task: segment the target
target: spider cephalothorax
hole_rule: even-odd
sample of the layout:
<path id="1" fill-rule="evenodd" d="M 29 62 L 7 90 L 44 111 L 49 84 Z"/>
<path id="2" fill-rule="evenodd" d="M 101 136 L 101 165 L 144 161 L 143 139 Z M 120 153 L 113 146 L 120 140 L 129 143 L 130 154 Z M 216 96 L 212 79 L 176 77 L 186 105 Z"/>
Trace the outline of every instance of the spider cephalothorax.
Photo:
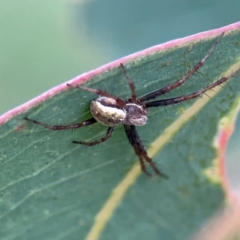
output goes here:
<path id="1" fill-rule="evenodd" d="M 139 159 L 142 171 L 148 174 L 145 165 L 146 161 L 151 166 L 155 173 L 163 177 L 167 176 L 158 169 L 152 160 L 148 155 L 137 132 L 136 126 L 142 126 L 146 124 L 148 119 L 147 116 L 148 108 L 171 105 L 196 98 L 211 89 L 223 83 L 240 72 L 240 68 L 233 72 L 229 75 L 221 78 L 208 86 L 188 95 L 175 97 L 172 98 L 150 101 L 169 92 L 183 84 L 192 75 L 201 67 L 213 51 L 224 34 L 222 33 L 201 61 L 196 64 L 186 75 L 172 84 L 154 91 L 138 98 L 136 96 L 134 84 L 128 75 L 126 70 L 123 64 L 120 65 L 128 81 L 131 91 L 131 99 L 123 100 L 116 96 L 101 90 L 94 89 L 81 86 L 76 86 L 77 88 L 101 95 L 101 97 L 91 101 L 90 109 L 93 117 L 81 123 L 63 126 L 51 126 L 32 119 L 24 118 L 29 121 L 49 129 L 54 130 L 74 129 L 93 124 L 98 122 L 108 127 L 107 133 L 102 139 L 91 142 L 73 141 L 73 143 L 91 146 L 98 144 L 105 141 L 110 138 L 115 125 L 123 124 L 127 136 L 130 143 L 133 147 L 135 152 Z M 72 86 L 70 83 L 68 86 Z"/>

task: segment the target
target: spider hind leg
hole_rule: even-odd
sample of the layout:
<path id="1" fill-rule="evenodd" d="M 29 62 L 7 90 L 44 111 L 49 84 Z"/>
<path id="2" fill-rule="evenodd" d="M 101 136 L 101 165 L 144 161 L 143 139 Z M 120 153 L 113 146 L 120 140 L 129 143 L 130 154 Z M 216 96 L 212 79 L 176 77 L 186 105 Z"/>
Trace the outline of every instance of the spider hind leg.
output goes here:
<path id="1" fill-rule="evenodd" d="M 73 141 L 73 143 L 78 144 L 80 144 L 88 146 L 93 146 L 101 143 L 106 141 L 110 138 L 114 128 L 113 127 L 109 127 L 105 136 L 98 140 L 97 140 L 90 142 L 77 141 Z"/>
<path id="2" fill-rule="evenodd" d="M 37 121 L 36 120 L 25 117 L 23 118 L 28 121 L 41 126 L 48 129 L 53 130 L 62 130 L 71 129 L 75 129 L 86 126 L 96 123 L 96 120 L 93 118 L 89 119 L 77 124 L 67 125 L 54 125 L 54 126 Z"/>

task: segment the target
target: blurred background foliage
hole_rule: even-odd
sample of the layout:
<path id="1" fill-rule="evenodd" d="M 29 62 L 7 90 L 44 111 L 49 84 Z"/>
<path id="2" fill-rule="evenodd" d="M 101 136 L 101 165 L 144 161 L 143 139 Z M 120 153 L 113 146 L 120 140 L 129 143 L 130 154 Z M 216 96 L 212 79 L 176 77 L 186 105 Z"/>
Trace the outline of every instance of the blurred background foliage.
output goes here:
<path id="1" fill-rule="evenodd" d="M 0 114 L 23 103 L 47 90 L 80 74 L 124 56 L 154 45 L 200 32 L 221 27 L 239 21 L 240 0 L 235 0 L 203 0 L 199 1 L 195 0 L 154 0 L 150 1 L 146 0 L 117 1 L 107 0 L 96 1 L 72 0 L 65 1 L 53 0 L 49 1 L 45 0 L 0 0 L 0 80 L 1 84 L 0 91 Z M 232 184 L 235 188 L 240 187 L 238 178 L 240 166 L 239 156 L 240 118 L 238 116 L 237 128 L 230 142 L 227 154 L 228 158 L 227 164 Z"/>

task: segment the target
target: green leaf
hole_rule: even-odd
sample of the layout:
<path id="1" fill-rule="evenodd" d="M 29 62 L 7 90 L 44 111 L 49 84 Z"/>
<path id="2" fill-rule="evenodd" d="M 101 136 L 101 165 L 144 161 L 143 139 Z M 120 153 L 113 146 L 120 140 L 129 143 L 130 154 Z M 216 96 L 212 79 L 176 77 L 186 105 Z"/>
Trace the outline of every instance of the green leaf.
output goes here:
<path id="1" fill-rule="evenodd" d="M 101 138 L 106 132 L 106 127 L 97 124 L 72 131 L 51 131 L 22 119 L 28 117 L 52 125 L 63 125 L 80 122 L 90 118 L 89 103 L 97 95 L 77 89 L 69 89 L 65 83 L 18 108 L 7 113 L 0 118 L 0 147 L 0 162 L 1 166 L 0 185 L 0 235 L 1 239 L 104 239 L 185 239 L 189 237 L 224 204 L 226 197 L 221 182 L 224 178 L 216 172 L 216 160 L 219 152 L 213 146 L 222 118 L 235 112 L 239 105 L 240 77 L 238 74 L 226 84 L 209 92 L 200 99 L 185 102 L 174 107 L 149 109 L 149 123 L 145 126 L 137 128 L 140 136 L 154 161 L 169 177 L 169 180 L 147 176 L 140 171 L 138 160 L 124 133 L 123 126 L 116 126 L 111 138 L 105 143 L 92 147 L 72 144 L 72 140 L 89 141 Z M 200 34 L 187 38 L 173 41 L 135 54 L 78 77 L 68 82 L 76 85 L 86 81 L 85 86 L 101 89 L 125 99 L 130 96 L 129 87 L 119 64 L 124 63 L 129 75 L 134 82 L 138 96 L 170 84 L 183 76 L 204 57 L 222 30 L 226 33 L 204 66 L 182 86 L 167 94 L 166 98 L 188 94 L 200 89 L 239 68 L 240 44 L 240 25 L 235 24 L 225 28 Z"/>

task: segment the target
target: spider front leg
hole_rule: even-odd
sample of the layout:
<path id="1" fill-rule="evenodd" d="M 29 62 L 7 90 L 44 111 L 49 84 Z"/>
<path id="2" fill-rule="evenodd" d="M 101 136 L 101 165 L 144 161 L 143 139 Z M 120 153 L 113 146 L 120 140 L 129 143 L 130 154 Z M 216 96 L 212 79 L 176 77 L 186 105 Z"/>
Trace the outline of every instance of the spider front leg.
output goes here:
<path id="1" fill-rule="evenodd" d="M 45 128 L 52 130 L 60 130 L 71 129 L 75 129 L 86 126 L 93 124 L 97 122 L 94 118 L 92 118 L 82 122 L 83 123 L 68 125 L 56 125 L 52 126 L 41 122 L 37 121 L 36 120 L 25 117 L 24 119 L 35 124 L 42 126 Z"/>
<path id="2" fill-rule="evenodd" d="M 240 68 L 234 72 L 227 76 L 220 79 L 206 87 L 201 89 L 198 91 L 188 95 L 182 96 L 166 99 L 159 100 L 145 103 L 145 105 L 147 108 L 151 107 L 155 107 L 171 105 L 176 104 L 192 99 L 194 99 L 200 96 L 209 90 L 210 90 L 224 83 L 229 79 L 240 73 Z"/>
<path id="3" fill-rule="evenodd" d="M 138 134 L 135 126 L 131 125 L 124 125 L 125 131 L 127 136 L 130 143 L 133 147 L 136 154 L 139 158 L 141 169 L 144 172 L 148 175 L 150 175 L 147 171 L 146 169 L 144 160 L 150 165 L 156 174 L 162 177 L 167 178 L 167 176 L 162 172 L 158 169 L 150 157 L 148 157 L 147 153 L 144 147 Z"/>
<path id="4" fill-rule="evenodd" d="M 103 142 L 109 139 L 110 138 L 114 128 L 113 127 L 109 127 L 105 136 L 99 140 L 96 140 L 92 142 L 75 141 L 73 141 L 73 143 L 78 144 L 80 144 L 88 146 L 93 146 Z"/>
<path id="5" fill-rule="evenodd" d="M 206 55 L 202 58 L 202 60 L 197 63 L 185 76 L 175 82 L 174 83 L 162 88 L 156 90 L 152 92 L 142 96 L 139 98 L 137 99 L 141 102 L 144 102 L 149 100 L 154 99 L 171 91 L 176 88 L 180 86 L 185 82 L 197 71 L 203 66 L 205 62 L 209 57 L 214 50 L 221 39 L 223 37 L 224 33 L 222 33 L 217 39 L 213 45 L 209 50 Z"/>

